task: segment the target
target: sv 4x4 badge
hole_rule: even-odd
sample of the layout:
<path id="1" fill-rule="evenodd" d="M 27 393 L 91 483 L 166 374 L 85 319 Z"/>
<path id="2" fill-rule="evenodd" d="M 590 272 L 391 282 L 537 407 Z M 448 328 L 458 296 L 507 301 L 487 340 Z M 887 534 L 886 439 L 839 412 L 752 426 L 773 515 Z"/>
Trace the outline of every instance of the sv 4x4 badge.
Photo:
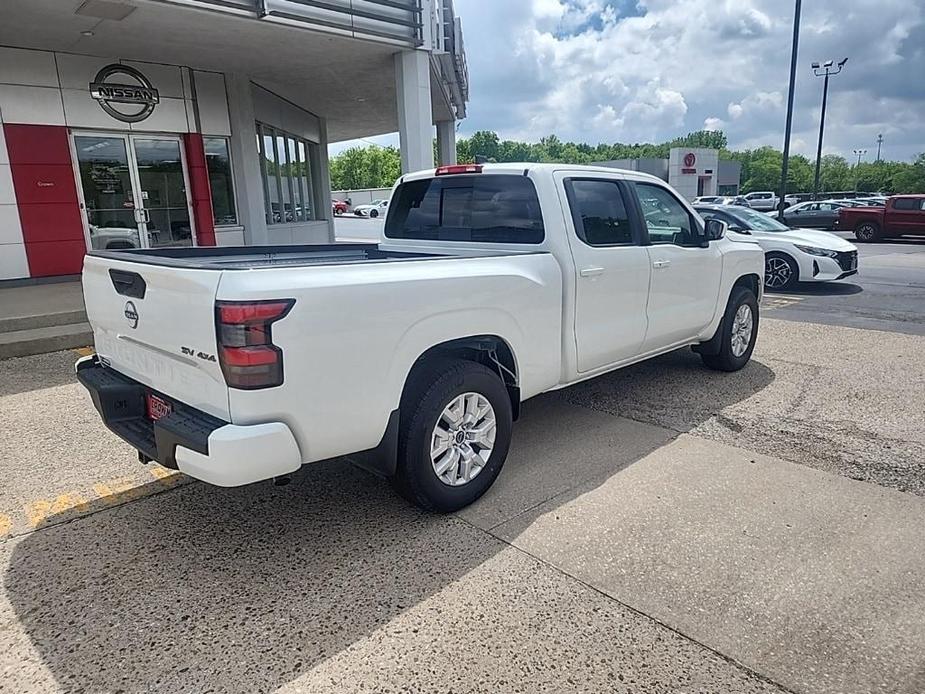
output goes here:
<path id="1" fill-rule="evenodd" d="M 197 351 L 192 348 L 181 346 L 181 351 L 183 355 L 194 356 L 198 358 L 206 361 L 215 362 L 217 357 L 211 354 L 207 354 L 201 351 Z"/>

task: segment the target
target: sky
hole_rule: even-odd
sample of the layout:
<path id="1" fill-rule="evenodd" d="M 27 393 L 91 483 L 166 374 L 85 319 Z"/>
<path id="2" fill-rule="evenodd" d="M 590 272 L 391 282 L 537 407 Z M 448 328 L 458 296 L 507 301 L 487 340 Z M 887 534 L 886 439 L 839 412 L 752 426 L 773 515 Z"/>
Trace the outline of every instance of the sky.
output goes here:
<path id="1" fill-rule="evenodd" d="M 548 134 L 579 142 L 661 142 L 702 128 L 723 130 L 734 150 L 766 145 L 782 148 L 793 24 L 792 0 L 454 0 L 457 13 L 462 19 L 470 81 L 469 113 L 457 126 L 460 137 L 478 130 L 494 130 L 504 139 L 535 141 Z M 878 133 L 883 133 L 883 158 L 909 160 L 925 149 L 925 3 L 921 0 L 808 0 L 803 3 L 791 151 L 815 159 L 823 81 L 812 74 L 811 62 L 849 58 L 841 74 L 830 79 L 824 151 L 855 159 L 852 149 L 868 149 L 867 160 L 875 159 Z M 352 144 L 398 144 L 396 135 L 331 146 L 332 155 Z"/>

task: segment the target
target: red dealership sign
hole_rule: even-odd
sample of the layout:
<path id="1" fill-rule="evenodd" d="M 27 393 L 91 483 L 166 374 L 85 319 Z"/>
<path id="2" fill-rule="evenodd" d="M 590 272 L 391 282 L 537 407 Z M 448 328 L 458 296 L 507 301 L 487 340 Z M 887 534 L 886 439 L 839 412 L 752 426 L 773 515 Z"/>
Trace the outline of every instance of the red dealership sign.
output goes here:
<path id="1" fill-rule="evenodd" d="M 690 152 L 685 155 L 683 160 L 684 166 L 689 168 L 695 166 L 696 160 L 696 155 L 692 152 Z"/>

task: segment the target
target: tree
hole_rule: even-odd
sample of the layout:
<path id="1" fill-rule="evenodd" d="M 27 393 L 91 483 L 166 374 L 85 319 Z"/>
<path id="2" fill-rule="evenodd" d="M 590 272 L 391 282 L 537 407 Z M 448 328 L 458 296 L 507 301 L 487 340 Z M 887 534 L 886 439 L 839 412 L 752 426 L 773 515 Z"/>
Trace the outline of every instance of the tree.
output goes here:
<path id="1" fill-rule="evenodd" d="M 822 157 L 820 168 L 820 191 L 841 191 L 848 190 L 854 185 L 850 182 L 851 176 L 851 168 L 848 162 L 844 157 L 830 154 Z"/>
<path id="2" fill-rule="evenodd" d="M 910 193 L 925 193 L 925 153 L 918 155 L 912 165 L 907 164 L 893 174 L 891 183 L 895 192 Z"/>

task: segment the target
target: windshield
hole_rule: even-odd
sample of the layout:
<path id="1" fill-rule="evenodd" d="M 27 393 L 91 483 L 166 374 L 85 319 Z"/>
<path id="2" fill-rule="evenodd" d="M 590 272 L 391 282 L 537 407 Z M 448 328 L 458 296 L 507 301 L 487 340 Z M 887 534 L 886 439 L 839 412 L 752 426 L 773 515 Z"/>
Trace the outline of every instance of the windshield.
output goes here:
<path id="1" fill-rule="evenodd" d="M 789 228 L 775 219 L 763 213 L 746 208 L 742 208 L 729 213 L 734 217 L 743 223 L 743 227 L 752 230 L 776 232 L 781 231 L 788 231 Z"/>

